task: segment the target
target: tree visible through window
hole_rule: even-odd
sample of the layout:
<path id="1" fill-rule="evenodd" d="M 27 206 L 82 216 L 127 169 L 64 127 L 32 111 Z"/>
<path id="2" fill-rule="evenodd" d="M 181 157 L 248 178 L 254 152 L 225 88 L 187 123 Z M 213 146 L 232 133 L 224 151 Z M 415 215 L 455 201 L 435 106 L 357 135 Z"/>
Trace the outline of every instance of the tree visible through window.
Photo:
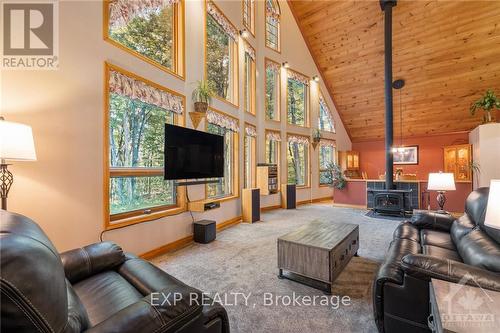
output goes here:
<path id="1" fill-rule="evenodd" d="M 254 28 L 255 22 L 255 18 L 254 20 L 255 14 L 255 1 L 253 0 L 243 0 L 243 24 L 253 35 L 255 32 L 255 26 Z"/>
<path id="2" fill-rule="evenodd" d="M 250 136 L 245 134 L 244 143 L 244 188 L 251 188 L 254 186 L 255 174 L 255 137 Z"/>
<path id="3" fill-rule="evenodd" d="M 265 88 L 266 93 L 265 100 L 265 105 L 266 119 L 280 121 L 280 110 L 279 106 L 280 100 L 280 68 L 279 64 L 272 61 L 266 59 Z"/>
<path id="4" fill-rule="evenodd" d="M 335 148 L 333 144 L 326 144 L 320 143 L 319 150 L 319 181 L 321 185 L 330 184 L 331 180 L 328 176 L 329 171 L 328 170 L 329 166 L 333 163 L 335 163 Z"/>
<path id="5" fill-rule="evenodd" d="M 332 115 L 322 95 L 320 93 L 319 102 L 319 107 L 318 128 L 323 131 L 334 132 L 335 132 L 335 129 L 333 121 Z"/>
<path id="6" fill-rule="evenodd" d="M 207 187 L 207 198 L 218 198 L 230 195 L 232 194 L 233 174 L 233 162 L 234 136 L 233 132 L 229 130 L 214 124 L 208 123 L 207 128 L 207 132 L 210 133 L 220 135 L 224 137 L 224 177 L 218 179 L 218 183 L 208 184 Z"/>
<path id="7" fill-rule="evenodd" d="M 287 165 L 288 163 L 288 184 L 295 184 L 298 186 L 306 186 L 308 177 L 308 143 L 307 138 L 303 138 L 294 136 L 290 136 L 288 140 Z"/>
<path id="8" fill-rule="evenodd" d="M 308 97 L 307 88 L 308 88 L 307 84 L 291 77 L 289 77 L 287 83 L 287 113 L 288 123 L 299 126 L 306 126 L 307 109 Z"/>
<path id="9" fill-rule="evenodd" d="M 244 83 L 243 87 L 244 93 L 244 110 L 252 114 L 255 114 L 255 106 L 256 86 L 256 82 L 255 78 L 256 74 L 255 57 L 255 50 L 247 43 L 245 43 L 244 64 Z"/>

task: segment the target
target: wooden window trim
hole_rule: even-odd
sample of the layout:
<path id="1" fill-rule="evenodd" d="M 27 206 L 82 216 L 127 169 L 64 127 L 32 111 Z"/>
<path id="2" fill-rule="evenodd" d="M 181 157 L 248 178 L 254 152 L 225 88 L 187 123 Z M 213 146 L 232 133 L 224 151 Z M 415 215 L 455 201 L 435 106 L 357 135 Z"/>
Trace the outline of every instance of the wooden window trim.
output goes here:
<path id="1" fill-rule="evenodd" d="M 109 230 L 128 225 L 136 224 L 153 220 L 168 216 L 175 215 L 180 213 L 186 211 L 187 207 L 185 197 L 185 188 L 181 187 L 177 188 L 177 203 L 173 205 L 145 208 L 131 212 L 122 213 L 110 215 L 109 190 L 110 179 L 114 176 L 126 175 L 127 176 L 158 176 L 163 174 L 163 170 L 156 168 L 138 168 L 134 171 L 135 168 L 111 168 L 109 164 L 109 72 L 113 70 L 127 76 L 143 82 L 155 88 L 182 97 L 184 109 L 186 105 L 186 100 L 185 96 L 133 73 L 105 61 L 104 70 L 104 119 L 103 124 L 104 128 L 103 151 L 103 195 L 104 217 L 104 229 Z M 184 111 L 182 115 L 174 114 L 174 123 L 183 127 L 185 123 L 186 112 Z M 146 209 L 151 209 L 151 214 L 143 214 Z"/>
<path id="2" fill-rule="evenodd" d="M 232 41 L 232 52 L 234 60 L 232 63 L 231 74 L 234 85 L 233 83 L 232 99 L 230 100 L 214 94 L 213 98 L 217 100 L 227 104 L 235 108 L 239 108 L 239 45 L 238 41 Z M 206 27 L 207 25 L 207 16 L 209 15 L 207 9 L 207 2 L 210 0 L 204 0 L 204 21 L 203 23 L 204 53 L 203 61 L 204 65 L 204 79 L 207 80 L 208 79 L 207 68 L 207 54 L 208 50 L 207 46 L 208 32 Z M 212 2 L 212 4 L 225 18 L 233 27 L 235 30 L 239 31 L 219 7 Z M 230 36 L 230 40 L 232 40 Z"/>
<path id="3" fill-rule="evenodd" d="M 281 95 L 282 97 L 281 88 L 281 79 L 282 81 L 281 74 L 281 66 L 278 62 L 266 57 L 264 59 L 264 76 L 263 74 L 264 80 L 264 104 L 265 120 L 277 123 L 280 123 L 282 118 L 281 105 Z M 278 76 L 277 85 L 276 90 L 277 88 L 277 104 L 276 106 L 278 114 L 278 119 L 268 119 L 267 116 L 266 104 L 267 82 L 267 63 L 272 63 L 277 64 L 280 68 L 280 70 Z"/>
<path id="4" fill-rule="evenodd" d="M 318 145 L 318 181 L 319 187 L 329 187 L 330 184 L 322 184 L 321 181 L 321 172 L 327 171 L 327 169 L 321 169 L 320 158 L 320 153 L 321 145 L 322 144 Z M 336 163 L 337 148 L 335 140 L 325 139 L 321 139 L 324 140 L 335 142 L 334 143 L 333 149 L 334 147 L 334 153 L 332 157 L 332 162 L 335 163 Z"/>
<path id="5" fill-rule="evenodd" d="M 247 75 L 246 66 L 244 66 L 244 83 L 243 81 L 244 87 L 244 111 L 252 115 L 256 116 L 256 60 L 248 56 L 250 60 L 250 66 L 251 76 L 250 87 L 246 87 Z M 250 109 L 246 102 L 246 98 L 245 89 L 250 89 Z M 246 59 L 247 55 L 244 51 L 244 64 L 246 63 Z"/>
<path id="6" fill-rule="evenodd" d="M 307 84 L 305 90 L 306 94 L 305 111 L 306 115 L 305 116 L 304 126 L 290 123 L 288 121 L 288 112 L 289 104 L 288 99 L 289 95 L 288 90 L 288 82 L 289 78 L 288 76 L 288 72 L 287 72 L 286 83 L 286 121 L 288 126 L 292 126 L 298 128 L 310 128 L 311 124 L 311 117 L 310 113 L 311 105 L 311 97 L 310 84 Z M 302 73 L 292 69 L 288 68 L 287 70 L 298 74 L 305 77 L 306 78 L 310 81 L 310 77 Z"/>
<path id="7" fill-rule="evenodd" d="M 276 141 L 277 150 L 276 155 L 277 153 L 276 159 L 277 163 L 278 181 L 278 185 L 277 183 L 278 189 L 278 193 L 279 191 L 280 193 L 282 180 L 281 179 L 281 143 L 283 140 L 282 138 L 280 143 L 280 141 Z M 265 156 L 267 148 L 267 133 L 278 133 L 281 137 L 281 132 L 278 130 L 265 129 L 265 143 L 266 149 L 264 149 L 264 161 L 266 161 L 266 156 Z"/>
<path id="8" fill-rule="evenodd" d="M 242 23 L 243 25 L 251 35 L 255 38 L 255 24 L 256 8 L 255 1 L 253 0 L 248 0 L 250 3 L 250 26 L 248 26 L 245 22 L 244 16 L 245 8 L 245 0 L 242 0 Z"/>
<path id="9" fill-rule="evenodd" d="M 113 40 L 109 35 L 109 31 L 108 27 L 109 23 L 109 6 L 110 0 L 103 0 L 103 40 L 141 60 L 146 62 L 171 75 L 181 80 L 185 80 L 186 67 L 185 54 L 185 5 L 184 0 L 181 0 L 174 4 L 174 13 L 173 17 L 174 21 L 174 44 L 174 68 L 170 69 L 162 65 L 156 61 L 145 56 L 140 53 L 129 48 Z"/>
<path id="10" fill-rule="evenodd" d="M 311 180 L 311 157 L 310 159 L 311 151 L 311 145 L 310 141 L 307 147 L 307 152 L 306 157 L 307 159 L 306 164 L 307 168 L 305 177 L 306 181 L 304 185 L 297 185 L 296 188 L 299 189 L 305 189 L 310 188 Z M 287 182 L 288 180 L 288 146 L 289 140 L 288 140 L 290 136 L 296 136 L 305 138 L 310 139 L 310 137 L 305 135 L 291 132 L 287 132 L 286 139 L 286 143 L 287 151 L 286 155 L 287 159 Z"/>
<path id="11" fill-rule="evenodd" d="M 250 169 L 251 169 L 251 182 L 250 187 L 253 188 L 256 186 L 257 166 L 257 137 L 252 137 L 247 135 L 246 132 L 246 126 L 248 125 L 257 128 L 257 126 L 253 124 L 246 122 L 244 124 L 244 136 L 243 140 L 247 137 L 248 137 L 254 140 L 251 141 L 251 161 L 253 164 Z M 243 156 L 244 164 L 243 162 L 244 172 L 244 180 L 243 185 L 245 182 L 245 148 L 244 140 L 243 143 L 243 150 L 244 148 Z"/>
<path id="12" fill-rule="evenodd" d="M 216 198 L 208 198 L 208 184 L 205 185 L 205 200 L 215 200 L 221 202 L 239 198 L 239 133 L 235 132 L 232 132 L 233 136 L 233 171 L 232 175 L 233 179 L 232 193 L 227 194 L 224 196 Z M 224 112 L 216 109 L 212 107 L 209 107 L 210 110 L 223 115 L 234 119 L 239 123 L 238 118 Z M 205 132 L 207 132 L 208 125 L 208 121 L 205 121 Z"/>
<path id="13" fill-rule="evenodd" d="M 267 26 L 267 19 L 268 15 L 267 14 L 266 3 L 264 0 L 264 25 L 265 39 L 264 41 L 265 47 L 278 53 L 281 54 L 281 9 L 278 1 L 276 0 L 274 1 L 273 1 L 276 5 L 280 13 L 280 17 L 278 21 L 277 28 L 277 38 L 278 40 L 276 49 L 268 45 L 267 41 L 268 37 Z"/>

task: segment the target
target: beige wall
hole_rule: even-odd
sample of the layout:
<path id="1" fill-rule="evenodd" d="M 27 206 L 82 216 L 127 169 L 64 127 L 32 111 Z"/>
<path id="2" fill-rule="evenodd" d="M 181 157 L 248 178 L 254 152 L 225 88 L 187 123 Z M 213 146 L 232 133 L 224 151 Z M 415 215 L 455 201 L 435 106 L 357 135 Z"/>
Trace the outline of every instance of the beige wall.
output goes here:
<path id="1" fill-rule="evenodd" d="M 479 187 L 489 187 L 491 179 L 500 179 L 500 168 L 498 167 L 500 158 L 500 123 L 492 123 L 488 124 L 484 124 L 477 127 L 469 133 L 469 141 L 473 146 L 473 156 L 474 162 L 478 164 L 480 172 L 474 174 L 473 181 L 473 188 L 476 189 Z"/>
<path id="2" fill-rule="evenodd" d="M 38 158 L 37 162 L 18 162 L 10 167 L 16 178 L 9 197 L 9 210 L 29 216 L 38 222 L 61 251 L 98 241 L 100 233 L 103 229 L 103 80 L 104 62 L 107 61 L 188 96 L 187 111 L 191 111 L 190 97 L 194 82 L 202 78 L 203 68 L 203 2 L 190 0 L 186 4 L 186 81 L 179 80 L 103 41 L 102 34 L 102 5 L 100 1 L 60 1 L 60 68 L 56 71 L 5 71 L 1 73 L 1 113 L 9 120 L 30 124 L 33 128 Z M 263 109 L 264 56 L 279 62 L 288 61 L 292 68 L 312 77 L 318 73 L 286 2 L 280 2 L 283 15 L 282 24 L 282 47 L 281 55 L 264 47 L 264 2 L 257 1 L 256 38 L 250 37 L 249 41 L 257 49 L 257 118 L 215 100 L 213 106 L 219 110 L 238 116 L 242 128 L 244 121 L 256 124 L 258 129 L 257 162 L 264 160 L 264 129 L 278 129 L 286 137 L 287 126 L 285 122 L 273 123 L 265 121 Z M 188 212 L 180 215 L 140 224 L 105 233 L 104 239 L 116 241 L 130 252 L 143 253 L 186 236 L 192 232 L 191 219 Z M 312 188 L 298 191 L 297 200 L 305 200 L 329 196 L 332 190 L 319 187 L 317 151 L 311 149 Z M 216 219 L 219 223 L 240 215 L 240 199 L 223 202 L 221 208 L 205 214 L 195 214 L 195 217 Z M 242 26 L 241 1 L 215 1 L 237 28 Z M 330 136 L 337 142 L 339 150 L 350 149 L 351 144 L 337 113 L 333 112 L 338 133 Z M 314 125 L 318 109 L 314 81 L 311 90 L 311 112 Z M 262 197 L 262 206 L 279 205 L 279 195 Z M 203 186 L 189 188 L 191 200 L 204 197 Z M 312 130 L 294 127 L 292 131 L 310 136 Z M 331 108 L 335 109 L 322 81 L 320 85 Z M 240 81 L 242 77 L 243 50 L 240 45 Z M 240 137 L 240 163 L 243 159 L 243 141 Z M 285 84 L 282 84 L 282 106 L 285 105 Z M 287 158 L 283 153 L 280 160 L 284 166 Z M 242 88 L 240 84 L 240 105 L 242 105 Z M 287 179 L 282 168 L 281 180 Z M 243 174 L 241 162 L 238 173 Z M 284 140 L 281 151 L 285 151 Z"/>

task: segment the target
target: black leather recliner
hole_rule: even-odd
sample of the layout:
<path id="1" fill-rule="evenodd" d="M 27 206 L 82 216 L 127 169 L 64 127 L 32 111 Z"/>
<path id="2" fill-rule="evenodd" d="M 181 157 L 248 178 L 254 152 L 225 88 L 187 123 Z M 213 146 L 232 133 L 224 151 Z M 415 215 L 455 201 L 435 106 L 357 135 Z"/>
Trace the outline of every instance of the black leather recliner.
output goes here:
<path id="1" fill-rule="evenodd" d="M 202 299 L 200 291 L 190 287 L 146 261 L 129 254 L 125 254 L 119 246 L 110 242 L 98 243 L 59 254 L 51 242 L 37 224 L 24 216 L 0 210 L 0 249 L 1 259 L 0 280 L 1 302 L 1 333 L 46 332 L 73 333 L 80 332 L 99 333 L 103 332 L 138 333 L 184 332 L 229 333 L 228 317 L 224 308 L 217 304 L 204 305 L 197 301 Z"/>
<path id="2" fill-rule="evenodd" d="M 485 214 L 488 198 L 489 188 L 480 188 L 469 195 L 466 201 L 465 214 L 457 219 L 450 216 L 424 211 L 414 214 L 411 221 L 403 222 L 396 229 L 384 263 L 380 267 L 374 281 L 373 294 L 374 317 L 379 331 L 387 333 L 398 332 L 429 332 L 427 321 L 429 314 L 429 283 L 431 278 L 472 285 L 491 290 L 500 291 L 500 231 L 484 225 Z"/>

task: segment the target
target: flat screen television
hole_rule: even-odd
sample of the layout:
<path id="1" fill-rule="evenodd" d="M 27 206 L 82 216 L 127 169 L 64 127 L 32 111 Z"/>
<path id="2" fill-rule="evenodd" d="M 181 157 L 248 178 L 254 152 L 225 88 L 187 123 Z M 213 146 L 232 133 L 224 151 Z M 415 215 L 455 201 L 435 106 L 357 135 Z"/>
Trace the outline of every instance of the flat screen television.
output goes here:
<path id="1" fill-rule="evenodd" d="M 169 124 L 165 124 L 165 141 L 164 152 L 165 156 L 164 169 L 164 179 L 169 180 L 211 178 L 224 177 L 224 140 L 223 136 L 212 134 Z"/>

